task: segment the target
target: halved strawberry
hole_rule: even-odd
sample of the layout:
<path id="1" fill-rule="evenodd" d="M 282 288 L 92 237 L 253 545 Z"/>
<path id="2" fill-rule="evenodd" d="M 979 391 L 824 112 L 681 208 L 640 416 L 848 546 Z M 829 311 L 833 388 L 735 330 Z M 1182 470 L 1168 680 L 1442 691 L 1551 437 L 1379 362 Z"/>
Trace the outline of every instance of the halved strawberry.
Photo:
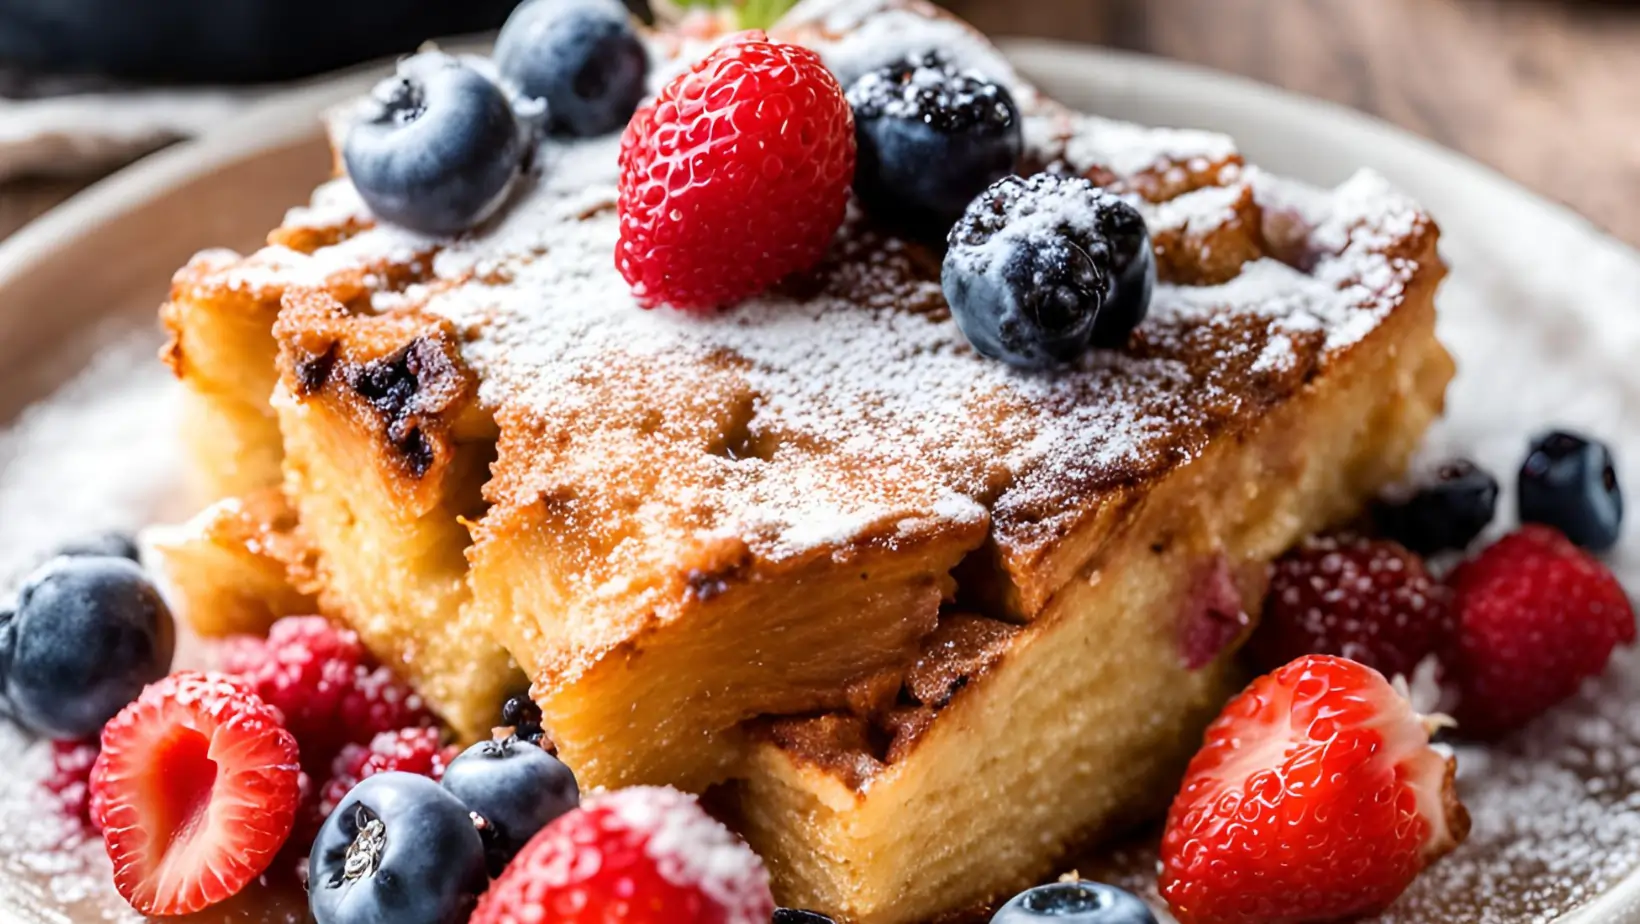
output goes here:
<path id="1" fill-rule="evenodd" d="M 234 895 L 264 871 L 291 832 L 298 800 L 299 759 L 296 739 L 283 727 L 281 716 L 241 682 L 222 675 L 183 671 L 152 684 L 104 727 L 101 752 L 92 776 L 106 849 L 113 863 L 116 888 L 140 912 L 153 916 L 192 913 Z"/>
<path id="2" fill-rule="evenodd" d="M 1163 840 L 1160 891 L 1182 924 L 1258 924 L 1341 920 L 1383 909 L 1427 866 L 1467 837 L 1470 819 L 1452 789 L 1456 762 L 1430 747 L 1429 735 L 1436 722 L 1417 714 L 1406 700 L 1379 672 L 1344 658 L 1311 655 L 1299 659 L 1258 680 L 1227 706 L 1210 728 L 1170 812 Z"/>

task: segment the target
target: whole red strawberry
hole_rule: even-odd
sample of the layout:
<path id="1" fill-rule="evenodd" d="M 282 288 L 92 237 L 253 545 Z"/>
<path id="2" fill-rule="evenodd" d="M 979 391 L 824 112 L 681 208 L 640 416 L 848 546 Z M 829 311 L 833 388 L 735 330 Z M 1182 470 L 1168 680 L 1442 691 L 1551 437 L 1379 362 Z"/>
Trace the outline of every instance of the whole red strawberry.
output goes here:
<path id="1" fill-rule="evenodd" d="M 347 744 L 333 761 L 330 777 L 321 790 L 318 802 L 318 813 L 321 820 L 329 815 L 353 787 L 363 780 L 378 773 L 396 771 L 413 773 L 437 780 L 441 779 L 445 768 L 461 751 L 456 745 L 442 746 L 439 729 L 430 727 L 411 727 L 377 734 L 368 745 Z"/>
<path id="2" fill-rule="evenodd" d="M 1444 651 L 1452 638 L 1453 624 L 1446 588 L 1429 574 L 1421 558 L 1396 542 L 1345 535 L 1309 539 L 1279 559 L 1273 567 L 1263 615 L 1249 646 L 1257 667 L 1270 671 L 1308 653 L 1339 655 L 1365 664 L 1388 676 L 1411 676 L 1421 660 Z"/>
<path id="3" fill-rule="evenodd" d="M 787 276 L 817 264 L 842 223 L 855 168 L 856 146 L 852 112 L 841 87 L 813 50 L 770 40 L 755 30 L 736 37 L 667 85 L 656 99 L 635 113 L 622 139 L 620 156 L 618 268 L 643 306 L 666 304 L 685 309 L 712 309 L 755 295 Z"/>
<path id="4" fill-rule="evenodd" d="M 1454 762 L 1429 746 L 1429 725 L 1379 672 L 1346 658 L 1309 655 L 1259 679 L 1229 704 L 1209 729 L 1168 816 L 1161 849 L 1160 891 L 1182 924 L 1291 924 L 1348 919 L 1384 908 L 1430 863 L 1468 836 L 1469 819 L 1453 790 Z"/>
<path id="5" fill-rule="evenodd" d="M 337 752 L 347 743 L 368 741 L 377 733 L 434 721 L 417 696 L 387 669 L 374 662 L 355 632 L 318 616 L 285 617 L 274 623 L 266 639 L 248 637 L 234 640 L 226 646 L 223 661 L 225 671 L 246 681 L 266 702 L 282 711 L 287 726 L 300 743 L 304 765 L 310 773 L 323 773 Z"/>
<path id="6" fill-rule="evenodd" d="M 1615 646 L 1633 642 L 1636 636 L 1635 612 L 1623 588 L 1606 567 L 1549 526 L 1529 525 L 1495 543 L 1449 576 L 1458 626 L 1451 666 L 1460 695 L 1457 717 L 1462 734 L 1489 739 L 1517 729 L 1577 691 L 1583 680 L 1602 673 Z"/>
<path id="7" fill-rule="evenodd" d="M 149 915 L 186 915 L 229 898 L 263 873 L 292 831 L 299 795 L 298 749 L 294 738 L 280 723 L 280 715 L 240 681 L 225 675 L 181 672 L 155 682 L 105 726 L 91 783 L 117 890 L 139 912 Z"/>
<path id="8" fill-rule="evenodd" d="M 470 924 L 519 924 L 540 921 L 567 924 L 768 924 L 775 909 L 766 869 L 752 850 L 701 808 L 695 798 L 666 788 L 636 787 L 595 796 L 538 832 L 497 878 L 472 915 Z"/>

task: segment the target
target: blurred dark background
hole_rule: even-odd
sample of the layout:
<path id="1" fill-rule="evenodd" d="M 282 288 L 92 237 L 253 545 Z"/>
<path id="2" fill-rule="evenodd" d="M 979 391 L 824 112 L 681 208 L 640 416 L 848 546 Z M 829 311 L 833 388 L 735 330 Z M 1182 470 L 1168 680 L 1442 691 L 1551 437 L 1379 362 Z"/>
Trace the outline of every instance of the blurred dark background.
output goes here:
<path id="1" fill-rule="evenodd" d="M 1042 36 L 1147 52 L 1236 73 L 1371 112 L 1491 164 L 1516 179 L 1568 203 L 1631 243 L 1640 244 L 1640 4 L 1613 0 L 992 0 L 943 0 L 947 6 L 992 34 Z M 0 96 L 27 94 L 40 70 L 113 73 L 124 80 L 211 81 L 278 81 L 412 49 L 425 37 L 489 29 L 500 23 L 514 0 L 0 0 Z M 12 183 L 0 185 L 0 237 L 77 186 L 74 182 Z"/>

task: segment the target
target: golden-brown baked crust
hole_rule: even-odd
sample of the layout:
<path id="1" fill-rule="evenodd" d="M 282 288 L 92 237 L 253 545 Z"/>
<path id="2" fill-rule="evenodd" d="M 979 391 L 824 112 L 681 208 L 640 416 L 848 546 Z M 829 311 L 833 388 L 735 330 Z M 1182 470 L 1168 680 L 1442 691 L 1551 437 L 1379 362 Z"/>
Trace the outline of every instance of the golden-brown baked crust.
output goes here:
<path id="1" fill-rule="evenodd" d="M 159 568 L 194 631 L 204 637 L 265 633 L 273 621 L 283 616 L 318 613 L 318 584 L 313 550 L 299 529 L 296 513 L 276 487 L 213 503 L 184 525 L 152 529 L 144 538 L 157 555 Z"/>

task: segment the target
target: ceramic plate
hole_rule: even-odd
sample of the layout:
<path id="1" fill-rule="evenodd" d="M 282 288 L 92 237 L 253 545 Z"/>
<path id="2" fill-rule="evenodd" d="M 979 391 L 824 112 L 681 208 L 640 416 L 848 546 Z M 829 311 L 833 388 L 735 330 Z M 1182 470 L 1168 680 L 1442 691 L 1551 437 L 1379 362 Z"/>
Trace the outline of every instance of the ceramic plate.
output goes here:
<path id="1" fill-rule="evenodd" d="M 152 353 L 160 345 L 153 318 L 172 271 L 204 246 L 251 247 L 328 172 L 329 159 L 315 116 L 326 106 L 361 91 L 369 77 L 352 77 L 315 86 L 249 111 L 202 140 L 169 150 L 92 188 L 0 246 L 0 533 L 0 574 L 25 568 L 38 550 L 98 528 L 131 528 L 188 514 L 181 459 L 169 435 L 176 393 Z M 1427 456 L 1471 455 L 1511 482 L 1529 434 L 1551 425 L 1575 426 L 1613 442 L 1626 483 L 1640 490 L 1640 257 L 1575 216 L 1457 155 L 1357 114 L 1230 77 L 1145 58 L 1037 41 L 1007 46 L 1019 69 L 1069 105 L 1132 121 L 1218 129 L 1236 136 L 1249 161 L 1314 183 L 1335 184 L 1360 166 L 1374 167 L 1422 201 L 1441 223 L 1452 274 L 1441 296 L 1441 334 L 1461 363 L 1446 419 L 1429 437 Z M 1640 659 L 1627 653 L 1581 697 L 1501 747 L 1460 751 L 1462 793 L 1476 819 L 1471 841 L 1424 875 L 1383 921 L 1480 923 L 1640 920 Z M 134 918 L 111 890 L 99 843 L 81 843 L 42 806 L 37 779 L 46 751 L 0 724 L 0 747 L 9 755 L 0 788 L 0 919 L 59 922 Z M 257 922 L 301 919 L 300 901 L 254 891 L 200 920 Z M 1155 856 L 1142 846 L 1091 858 L 1081 866 L 1146 889 Z M 1632 527 L 1611 560 L 1630 588 L 1640 587 L 1640 545 Z"/>

